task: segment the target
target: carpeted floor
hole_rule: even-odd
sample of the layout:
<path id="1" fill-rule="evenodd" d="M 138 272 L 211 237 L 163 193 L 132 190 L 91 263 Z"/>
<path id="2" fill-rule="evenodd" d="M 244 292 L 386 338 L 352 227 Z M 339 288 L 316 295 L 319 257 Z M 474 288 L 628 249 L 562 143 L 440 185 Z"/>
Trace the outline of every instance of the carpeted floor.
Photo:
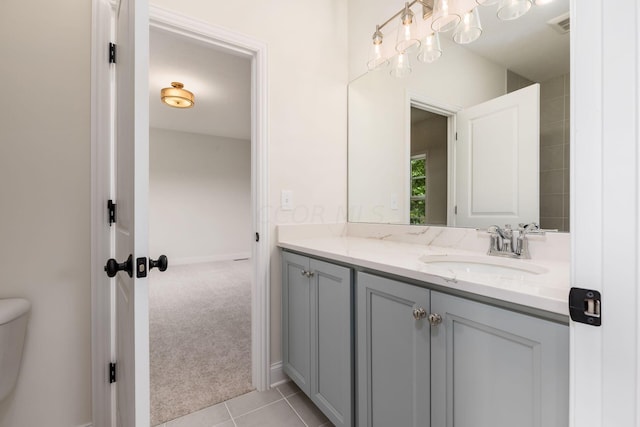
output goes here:
<path id="1" fill-rule="evenodd" d="M 253 389 L 251 385 L 250 332 L 251 305 L 250 280 L 251 264 L 249 260 L 169 266 L 166 272 L 151 271 L 149 284 L 150 318 L 151 425 L 154 426 L 245 393 Z"/>

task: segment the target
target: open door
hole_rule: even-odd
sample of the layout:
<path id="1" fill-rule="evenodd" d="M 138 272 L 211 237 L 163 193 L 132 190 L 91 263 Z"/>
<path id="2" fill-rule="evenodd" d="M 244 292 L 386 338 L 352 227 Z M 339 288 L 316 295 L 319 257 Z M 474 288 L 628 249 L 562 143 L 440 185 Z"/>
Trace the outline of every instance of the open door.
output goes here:
<path id="1" fill-rule="evenodd" d="M 539 222 L 539 83 L 460 111 L 457 115 L 456 168 L 455 196 L 457 212 L 454 225 L 460 227 L 487 227 L 494 224 L 498 225 Z"/>
<path id="2" fill-rule="evenodd" d="M 115 154 L 114 176 L 116 208 L 115 237 L 115 257 L 120 271 L 115 272 L 116 353 L 117 357 L 116 400 L 116 425 L 120 427 L 148 427 L 150 423 L 148 290 L 147 272 L 148 240 L 148 101 L 148 45 L 149 23 L 147 2 L 139 0 L 120 0 L 116 12 L 116 45 Z"/>

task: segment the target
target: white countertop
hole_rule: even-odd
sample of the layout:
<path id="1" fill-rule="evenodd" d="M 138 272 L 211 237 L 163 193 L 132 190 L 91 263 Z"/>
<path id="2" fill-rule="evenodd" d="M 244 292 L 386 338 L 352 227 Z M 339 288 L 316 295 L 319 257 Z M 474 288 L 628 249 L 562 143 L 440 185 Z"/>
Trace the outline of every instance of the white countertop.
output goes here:
<path id="1" fill-rule="evenodd" d="M 546 258 L 527 260 L 517 260 L 518 263 L 529 263 L 536 267 L 543 267 L 546 272 L 539 274 L 507 274 L 472 272 L 450 269 L 425 263 L 420 259 L 425 256 L 438 255 L 486 257 L 491 263 L 501 259 L 481 252 L 451 247 L 444 247 L 387 240 L 379 238 L 370 238 L 342 235 L 309 237 L 287 232 L 280 234 L 278 246 L 303 253 L 373 270 L 430 283 L 444 287 L 568 316 L 569 273 L 569 262 L 565 260 L 558 261 Z"/>

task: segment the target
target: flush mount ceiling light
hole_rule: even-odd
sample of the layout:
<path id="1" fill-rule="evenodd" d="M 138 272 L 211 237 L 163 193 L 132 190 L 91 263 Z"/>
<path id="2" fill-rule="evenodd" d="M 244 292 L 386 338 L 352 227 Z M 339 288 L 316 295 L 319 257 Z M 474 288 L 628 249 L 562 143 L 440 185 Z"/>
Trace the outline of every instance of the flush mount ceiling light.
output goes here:
<path id="1" fill-rule="evenodd" d="M 526 13 L 532 6 L 545 4 L 554 0 L 414 0 L 406 3 L 404 7 L 381 25 L 377 25 L 372 39 L 373 44 L 367 65 L 370 71 L 382 68 L 392 61 L 394 69 L 389 73 L 394 77 L 403 77 L 408 75 L 411 69 L 408 54 L 413 53 L 419 48 L 417 59 L 422 62 L 430 63 L 438 59 L 442 53 L 438 35 L 454 29 L 452 39 L 459 44 L 466 44 L 471 43 L 480 37 L 482 30 L 478 8 L 483 8 L 498 5 L 497 16 L 502 20 L 511 20 L 516 19 Z M 396 45 L 394 51 L 384 54 L 382 49 L 383 37 L 381 30 L 400 16 L 400 23 Z M 417 4 L 422 7 L 422 17 L 428 29 L 426 35 L 418 36 L 416 14 L 410 9 Z"/>
<path id="2" fill-rule="evenodd" d="M 194 103 L 194 94 L 186 89 L 183 89 L 184 85 L 179 82 L 172 82 L 170 87 L 161 89 L 161 101 L 166 104 L 172 107 L 179 108 L 189 108 L 193 107 Z"/>

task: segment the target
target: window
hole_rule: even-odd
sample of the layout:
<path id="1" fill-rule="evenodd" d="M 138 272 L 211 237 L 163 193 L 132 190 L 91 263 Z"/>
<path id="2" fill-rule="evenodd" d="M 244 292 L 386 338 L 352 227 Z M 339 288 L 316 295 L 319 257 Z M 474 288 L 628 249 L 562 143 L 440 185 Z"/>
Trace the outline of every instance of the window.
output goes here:
<path id="1" fill-rule="evenodd" d="M 426 224 L 427 181 L 426 176 L 426 154 L 419 155 L 411 156 L 411 186 L 410 209 L 410 224 Z"/>

